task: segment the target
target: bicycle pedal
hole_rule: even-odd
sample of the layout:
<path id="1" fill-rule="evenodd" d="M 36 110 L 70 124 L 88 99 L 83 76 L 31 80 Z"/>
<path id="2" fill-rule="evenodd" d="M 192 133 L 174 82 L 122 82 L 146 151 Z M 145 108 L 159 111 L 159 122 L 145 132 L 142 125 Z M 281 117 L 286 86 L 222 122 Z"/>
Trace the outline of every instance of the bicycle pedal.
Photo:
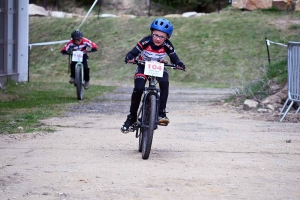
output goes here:
<path id="1" fill-rule="evenodd" d="M 163 126 L 168 126 L 168 123 L 158 123 L 158 125 Z"/>
<path id="2" fill-rule="evenodd" d="M 130 132 L 134 132 L 135 130 L 135 128 L 131 126 L 130 126 L 128 130 Z"/>
<path id="3" fill-rule="evenodd" d="M 134 127 L 138 127 L 141 123 L 142 122 L 138 121 L 136 122 L 132 125 L 133 129 Z"/>

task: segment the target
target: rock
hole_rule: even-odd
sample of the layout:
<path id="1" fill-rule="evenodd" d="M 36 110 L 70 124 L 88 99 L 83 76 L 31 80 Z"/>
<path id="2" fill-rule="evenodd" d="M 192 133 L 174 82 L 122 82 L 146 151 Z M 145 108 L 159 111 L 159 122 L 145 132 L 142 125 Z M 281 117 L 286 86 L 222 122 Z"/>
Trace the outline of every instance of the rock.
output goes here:
<path id="1" fill-rule="evenodd" d="M 267 109 L 263 109 L 261 108 L 257 110 L 259 113 L 268 113 L 268 110 Z"/>
<path id="2" fill-rule="evenodd" d="M 290 0 L 232 0 L 232 6 L 236 8 L 250 10 L 262 9 L 266 9 L 274 7 L 279 9 L 282 10 L 289 10 L 294 9 L 295 11 L 299 11 L 300 9 L 300 1 Z"/>
<path id="3" fill-rule="evenodd" d="M 136 18 L 136 16 L 134 15 L 124 14 L 122 15 L 121 16 L 121 17 L 126 18 Z"/>
<path id="4" fill-rule="evenodd" d="M 49 12 L 49 13 L 51 17 L 60 18 L 65 18 L 65 13 L 63 12 L 56 11 L 53 11 Z"/>
<path id="5" fill-rule="evenodd" d="M 262 101 L 262 104 L 272 104 L 272 105 L 277 103 L 281 104 L 282 102 L 286 100 L 287 96 L 287 85 L 285 85 L 280 91 L 266 98 Z"/>
<path id="6" fill-rule="evenodd" d="M 43 7 L 35 5 L 36 4 L 29 4 L 29 8 L 28 6 L 29 12 L 29 16 L 48 16 L 49 14 Z"/>
<path id="7" fill-rule="evenodd" d="M 71 13 L 65 13 L 65 18 L 73 18 L 73 16 L 78 16 Z"/>
<path id="8" fill-rule="evenodd" d="M 17 128 L 19 132 L 23 132 L 24 128 L 21 126 L 20 126 Z"/>
<path id="9" fill-rule="evenodd" d="M 278 103 L 282 102 L 282 99 L 275 94 L 276 95 L 272 95 L 268 97 L 262 101 L 262 104 L 269 104 Z"/>
<path id="10" fill-rule="evenodd" d="M 182 15 L 180 14 L 170 14 L 163 16 L 167 18 L 169 17 L 169 18 L 182 17 Z"/>
<path id="11" fill-rule="evenodd" d="M 184 17 L 195 17 L 197 14 L 197 12 L 186 12 L 181 15 Z"/>
<path id="12" fill-rule="evenodd" d="M 272 7 L 272 0 L 232 0 L 232 6 L 241 9 L 251 10 L 260 9 L 266 9 Z"/>
<path id="13" fill-rule="evenodd" d="M 300 11 L 300 1 L 298 1 L 300 0 L 296 1 L 295 7 L 295 11 Z"/>
<path id="14" fill-rule="evenodd" d="M 294 9 L 293 7 L 294 5 L 293 0 L 273 0 L 272 5 L 272 6 L 281 10 L 285 10 Z"/>
<path id="15" fill-rule="evenodd" d="M 197 17 L 208 15 L 207 13 L 197 13 L 196 16 Z"/>
<path id="16" fill-rule="evenodd" d="M 267 108 L 271 110 L 275 110 L 274 106 L 270 104 L 269 105 L 268 103 Z"/>
<path id="17" fill-rule="evenodd" d="M 243 105 L 243 110 L 250 110 L 254 108 L 255 110 L 257 108 L 258 104 L 258 102 L 250 99 L 246 99 Z"/>
<path id="18" fill-rule="evenodd" d="M 119 17 L 117 15 L 111 14 L 102 14 L 99 16 L 104 17 Z"/>

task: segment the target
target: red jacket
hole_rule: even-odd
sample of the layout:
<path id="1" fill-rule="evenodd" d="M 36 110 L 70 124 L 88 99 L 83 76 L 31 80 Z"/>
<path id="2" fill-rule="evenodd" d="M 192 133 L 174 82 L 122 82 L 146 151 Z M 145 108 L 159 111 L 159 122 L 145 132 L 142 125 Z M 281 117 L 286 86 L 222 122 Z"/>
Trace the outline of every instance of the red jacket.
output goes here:
<path id="1" fill-rule="evenodd" d="M 86 47 L 90 47 L 90 48 L 98 50 L 98 46 L 90 40 L 86 38 L 83 37 L 80 44 L 78 45 L 80 46 L 75 45 L 73 41 L 73 39 L 72 39 L 63 47 L 61 51 L 69 51 L 72 47 L 73 49 L 74 50 L 79 50 L 84 52 L 86 49 Z"/>

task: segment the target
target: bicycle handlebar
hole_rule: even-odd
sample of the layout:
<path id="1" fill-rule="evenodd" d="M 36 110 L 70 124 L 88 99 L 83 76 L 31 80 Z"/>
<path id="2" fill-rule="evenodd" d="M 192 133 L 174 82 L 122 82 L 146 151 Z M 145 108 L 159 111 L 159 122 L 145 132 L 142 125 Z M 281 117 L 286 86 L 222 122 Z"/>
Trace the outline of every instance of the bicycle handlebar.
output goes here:
<path id="1" fill-rule="evenodd" d="M 86 50 L 82 52 L 86 53 L 94 53 L 94 51 L 88 50 Z M 72 55 L 72 52 L 74 51 L 70 51 L 65 53 L 67 55 Z M 76 49 L 75 51 L 77 51 Z M 78 51 L 79 51 L 79 50 L 78 49 Z"/>
<path id="2" fill-rule="evenodd" d="M 176 64 L 170 64 L 163 62 L 161 62 L 165 65 L 163 66 L 169 66 L 171 68 L 175 70 L 179 70 L 186 71 L 185 69 L 181 69 L 177 68 Z M 145 61 L 137 60 L 135 58 L 134 62 L 127 62 L 125 61 L 126 64 L 130 63 L 131 64 L 140 64 L 145 65 Z"/>

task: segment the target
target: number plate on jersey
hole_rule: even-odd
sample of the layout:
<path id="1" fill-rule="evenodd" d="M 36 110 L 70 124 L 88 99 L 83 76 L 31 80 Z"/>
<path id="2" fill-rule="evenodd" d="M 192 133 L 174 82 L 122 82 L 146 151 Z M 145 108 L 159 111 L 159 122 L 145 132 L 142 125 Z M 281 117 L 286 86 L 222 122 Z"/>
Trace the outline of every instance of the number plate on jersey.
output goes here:
<path id="1" fill-rule="evenodd" d="M 83 58 L 83 52 L 81 51 L 74 51 L 73 50 L 72 61 L 77 62 L 82 62 Z"/>
<path id="2" fill-rule="evenodd" d="M 159 62 L 151 61 L 146 61 L 145 64 L 144 74 L 147 75 L 158 77 L 163 77 L 164 68 L 164 64 Z"/>

